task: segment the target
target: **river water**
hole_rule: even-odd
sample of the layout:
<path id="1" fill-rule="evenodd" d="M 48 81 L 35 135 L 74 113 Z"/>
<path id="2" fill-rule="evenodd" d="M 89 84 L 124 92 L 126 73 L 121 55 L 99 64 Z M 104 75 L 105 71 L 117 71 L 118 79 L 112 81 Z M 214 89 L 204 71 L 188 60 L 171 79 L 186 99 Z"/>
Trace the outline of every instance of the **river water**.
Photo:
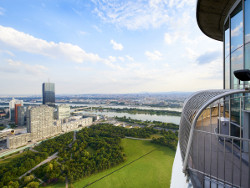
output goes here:
<path id="1" fill-rule="evenodd" d="M 109 117 L 116 117 L 114 116 L 121 117 L 125 117 L 123 116 L 129 117 L 132 119 L 136 119 L 144 121 L 159 121 L 168 123 L 172 123 L 179 124 L 180 120 L 180 116 L 160 115 L 140 114 L 119 113 L 117 112 L 104 112 L 88 111 L 84 111 L 83 114 L 90 114 L 105 115 Z M 84 104 L 74 103 L 76 104 L 70 103 L 65 103 L 72 106 L 80 106 L 97 107 L 101 106 L 104 108 L 132 108 L 145 109 L 160 110 L 164 110 L 181 111 L 181 108 L 162 108 L 158 107 L 138 106 L 127 106 L 113 105 L 109 105 L 89 104 Z M 39 103 L 24 103 L 25 104 L 30 104 L 30 105 L 34 104 L 39 105 Z M 7 103 L 6 105 L 0 105 L 0 107 L 8 107 Z M 60 103 L 55 103 L 58 104 L 62 104 Z"/>
<path id="2" fill-rule="evenodd" d="M 72 106 L 80 106 L 95 107 L 112 108 L 120 109 L 127 108 L 135 108 L 139 109 L 154 110 L 165 110 L 176 111 L 181 112 L 182 108 L 177 108 L 161 107 L 156 107 L 144 106 L 124 105 L 114 105 L 98 104 L 89 104 L 73 103 L 56 103 L 56 105 L 65 104 Z M 25 105 L 41 105 L 41 103 L 36 103 L 24 102 Z M 8 103 L 3 105 L 0 105 L 0 107 L 9 107 Z"/>
<path id="3" fill-rule="evenodd" d="M 178 116 L 160 115 L 141 114 L 135 114 L 123 113 L 113 112 L 109 112 L 89 111 L 83 111 L 82 113 L 86 115 L 86 114 L 90 114 L 105 115 L 109 117 L 113 117 L 117 116 L 118 117 L 122 117 L 126 116 L 127 118 L 130 117 L 132 119 L 136 119 L 144 121 L 159 121 L 168 123 L 172 123 L 179 124 L 180 120 L 180 117 Z"/>

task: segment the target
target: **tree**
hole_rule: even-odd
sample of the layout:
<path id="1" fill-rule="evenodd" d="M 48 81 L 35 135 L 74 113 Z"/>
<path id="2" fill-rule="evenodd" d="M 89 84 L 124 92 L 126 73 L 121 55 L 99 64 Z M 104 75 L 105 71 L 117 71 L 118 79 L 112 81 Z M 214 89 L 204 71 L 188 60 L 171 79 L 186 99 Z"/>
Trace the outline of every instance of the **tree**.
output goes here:
<path id="1" fill-rule="evenodd" d="M 35 181 L 31 182 L 27 185 L 27 188 L 38 188 L 39 187 L 39 183 L 37 182 L 33 182 Z"/>

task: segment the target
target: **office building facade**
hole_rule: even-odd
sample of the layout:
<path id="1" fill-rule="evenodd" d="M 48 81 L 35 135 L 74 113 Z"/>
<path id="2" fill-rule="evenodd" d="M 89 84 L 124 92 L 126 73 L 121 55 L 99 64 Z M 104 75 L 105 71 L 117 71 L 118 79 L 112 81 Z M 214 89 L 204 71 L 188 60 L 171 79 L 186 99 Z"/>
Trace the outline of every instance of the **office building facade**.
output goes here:
<path id="1" fill-rule="evenodd" d="M 55 84 L 53 83 L 43 83 L 42 86 L 43 103 L 44 105 L 48 105 L 53 106 L 55 105 Z"/>
<path id="2" fill-rule="evenodd" d="M 250 187 L 250 109 L 249 83 L 247 74 L 250 68 L 250 0 L 227 0 L 223 1 L 211 0 L 197 0 L 197 21 L 199 26 L 203 33 L 213 39 L 218 40 L 223 42 L 224 58 L 223 72 L 224 90 L 208 90 L 195 93 L 185 101 L 180 122 L 179 140 L 183 164 L 183 171 L 190 179 L 194 187 Z M 242 75 L 237 77 L 237 72 Z"/>
<path id="3" fill-rule="evenodd" d="M 67 118 L 71 117 L 70 116 L 70 106 L 65 104 L 61 104 L 63 105 L 58 105 L 57 108 L 57 114 L 56 112 L 57 116 L 58 121 L 59 120 Z"/>
<path id="4" fill-rule="evenodd" d="M 15 104 L 15 124 L 18 125 L 18 107 L 21 107 L 21 104 Z"/>
<path id="5" fill-rule="evenodd" d="M 20 126 L 24 126 L 26 122 L 26 110 L 24 106 L 18 106 L 17 110 L 18 116 L 18 125 Z"/>
<path id="6" fill-rule="evenodd" d="M 27 116 L 27 131 L 28 133 L 32 133 L 32 140 L 39 140 L 48 137 L 57 133 L 60 132 L 60 128 L 59 126 L 57 131 L 57 126 L 54 126 L 54 108 L 46 105 L 40 105 L 42 106 L 30 107 L 32 108 L 28 109 Z"/>
<path id="7" fill-rule="evenodd" d="M 73 131 L 74 130 L 83 128 L 92 125 L 93 120 L 91 117 L 87 118 L 82 118 L 82 116 L 76 116 L 63 119 L 59 120 L 54 120 L 54 108 L 46 105 L 42 105 L 38 106 L 32 106 L 34 107 L 29 106 L 26 111 L 27 127 L 27 133 L 9 136 L 7 138 L 7 147 L 11 149 L 16 148 L 22 146 L 26 144 L 30 141 L 36 141 L 51 137 L 59 134 L 65 132 Z"/>
<path id="8" fill-rule="evenodd" d="M 23 106 L 23 100 L 18 100 L 13 98 L 9 103 L 9 112 L 10 120 L 14 122 L 15 122 L 15 117 L 16 116 L 15 113 L 16 115 L 15 111 L 16 113 L 15 106 L 17 104 L 21 106 Z"/>

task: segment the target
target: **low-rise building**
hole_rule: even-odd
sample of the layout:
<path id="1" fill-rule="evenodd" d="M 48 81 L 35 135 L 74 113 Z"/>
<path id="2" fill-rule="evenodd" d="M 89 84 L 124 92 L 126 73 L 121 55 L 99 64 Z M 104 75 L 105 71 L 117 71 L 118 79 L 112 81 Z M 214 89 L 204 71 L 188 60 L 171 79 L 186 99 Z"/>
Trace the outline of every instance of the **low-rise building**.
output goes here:
<path id="1" fill-rule="evenodd" d="M 11 149 L 19 147 L 25 145 L 30 141 L 31 141 L 31 133 L 26 133 L 24 134 L 15 135 L 8 137 L 7 138 L 7 148 Z"/>
<path id="2" fill-rule="evenodd" d="M 62 131 L 65 132 L 71 131 L 75 129 L 82 128 L 89 126 L 93 123 L 93 119 L 92 117 L 84 118 L 80 117 L 79 119 L 79 116 L 75 116 L 75 117 L 70 118 L 64 123 L 62 123 Z"/>

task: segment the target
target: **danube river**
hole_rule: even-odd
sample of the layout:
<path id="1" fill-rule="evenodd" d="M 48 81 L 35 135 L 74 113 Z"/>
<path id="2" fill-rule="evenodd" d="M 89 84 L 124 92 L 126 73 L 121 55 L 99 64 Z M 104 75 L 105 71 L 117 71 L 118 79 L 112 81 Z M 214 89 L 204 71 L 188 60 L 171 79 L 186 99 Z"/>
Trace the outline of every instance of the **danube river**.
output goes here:
<path id="1" fill-rule="evenodd" d="M 84 110 L 83 114 L 92 114 L 105 115 L 109 117 L 115 117 L 113 116 L 121 117 L 125 117 L 123 116 L 129 117 L 132 119 L 136 119 L 144 121 L 159 121 L 163 122 L 179 124 L 180 120 L 180 116 L 160 115 L 140 114 L 119 113 L 117 112 L 101 112 L 89 111 L 85 112 Z M 132 108 L 152 110 L 164 110 L 181 111 L 181 108 L 162 108 L 158 107 L 138 106 L 130 106 L 110 105 L 106 105 L 92 104 L 66 103 L 67 104 L 71 106 L 83 106 L 94 107 L 98 107 L 102 106 L 104 108 Z M 42 103 L 29 103 L 25 102 L 24 104 L 27 105 L 39 105 Z M 8 107 L 8 104 L 4 105 L 0 105 L 0 107 Z M 58 105 L 63 103 L 56 103 Z"/>
<path id="2" fill-rule="evenodd" d="M 134 114 L 124 113 L 112 112 L 108 112 L 90 111 L 83 111 L 82 113 L 86 115 L 89 114 L 105 115 L 109 117 L 113 117 L 117 116 L 118 117 L 122 117 L 126 116 L 127 118 L 130 117 L 132 119 L 136 119 L 144 121 L 159 121 L 168 123 L 172 123 L 179 124 L 180 120 L 180 117 L 178 116 L 160 115 L 141 114 Z"/>

